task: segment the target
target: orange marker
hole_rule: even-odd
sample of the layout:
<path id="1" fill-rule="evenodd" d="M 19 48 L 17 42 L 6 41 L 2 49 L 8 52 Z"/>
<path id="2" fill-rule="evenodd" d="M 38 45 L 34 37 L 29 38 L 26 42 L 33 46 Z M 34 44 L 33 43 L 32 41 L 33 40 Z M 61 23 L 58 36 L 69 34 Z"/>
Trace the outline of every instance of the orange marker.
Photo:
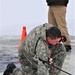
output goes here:
<path id="1" fill-rule="evenodd" d="M 27 35 L 26 28 L 26 26 L 23 26 L 22 30 L 22 34 L 20 42 L 21 44 L 23 42 Z"/>
<path id="2" fill-rule="evenodd" d="M 27 36 L 26 27 L 27 26 L 23 26 L 22 31 L 22 33 L 20 43 L 22 43 L 26 37 Z M 20 48 L 20 46 L 16 46 L 16 48 Z"/>

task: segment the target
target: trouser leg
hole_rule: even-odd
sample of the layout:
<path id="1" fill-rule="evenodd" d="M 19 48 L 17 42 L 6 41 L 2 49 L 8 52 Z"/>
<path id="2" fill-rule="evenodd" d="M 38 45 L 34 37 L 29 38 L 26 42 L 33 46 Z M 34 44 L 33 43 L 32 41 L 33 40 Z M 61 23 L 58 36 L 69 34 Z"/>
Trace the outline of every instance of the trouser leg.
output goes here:
<path id="1" fill-rule="evenodd" d="M 71 45 L 71 43 L 68 31 L 66 23 L 66 7 L 64 6 L 53 6 L 49 7 L 48 17 L 49 15 L 48 20 L 48 22 L 54 25 L 54 26 L 58 26 L 58 27 L 60 30 L 62 34 L 63 35 L 67 38 L 67 42 L 66 40 L 65 45 Z M 50 13 L 49 14 L 49 12 L 50 12 Z"/>
<path id="2" fill-rule="evenodd" d="M 53 11 L 51 7 L 49 7 L 48 12 L 48 23 L 52 24 L 53 26 L 57 26 L 57 24 L 55 18 Z"/>

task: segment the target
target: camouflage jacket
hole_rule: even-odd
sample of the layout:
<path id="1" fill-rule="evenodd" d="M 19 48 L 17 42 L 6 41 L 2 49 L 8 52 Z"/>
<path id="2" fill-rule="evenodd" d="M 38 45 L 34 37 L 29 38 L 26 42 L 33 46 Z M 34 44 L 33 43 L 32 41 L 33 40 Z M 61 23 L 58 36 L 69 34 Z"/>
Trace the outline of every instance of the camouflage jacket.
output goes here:
<path id="1" fill-rule="evenodd" d="M 39 60 L 39 58 L 43 60 L 48 61 L 48 45 L 46 44 L 47 43 L 42 40 L 45 40 L 46 41 L 46 31 L 45 33 L 46 29 L 50 28 L 48 27 L 52 27 L 52 25 L 51 24 L 46 24 L 48 23 L 41 25 L 37 27 L 32 30 L 31 31 L 27 36 L 23 43 L 21 44 L 18 55 L 19 55 L 20 63 L 21 61 L 22 70 L 24 75 L 50 75 L 48 74 L 52 75 L 51 70 L 51 68 L 49 72 L 48 70 L 48 65 L 43 64 L 42 61 Z M 54 62 L 54 66 L 55 65 L 59 67 L 62 68 L 63 63 L 66 55 L 66 52 L 64 51 L 66 51 L 63 44 L 60 44 L 58 45 L 53 46 L 49 49 L 51 50 L 51 54 L 53 58 Z M 57 75 L 58 75 L 60 71 L 56 69 L 54 69 L 54 74 Z M 38 43 L 37 42 L 37 41 L 40 36 L 43 38 L 39 40 Z M 36 47 L 36 52 L 35 49 L 35 45 Z M 37 43 L 37 47 L 36 44 L 36 42 Z"/>

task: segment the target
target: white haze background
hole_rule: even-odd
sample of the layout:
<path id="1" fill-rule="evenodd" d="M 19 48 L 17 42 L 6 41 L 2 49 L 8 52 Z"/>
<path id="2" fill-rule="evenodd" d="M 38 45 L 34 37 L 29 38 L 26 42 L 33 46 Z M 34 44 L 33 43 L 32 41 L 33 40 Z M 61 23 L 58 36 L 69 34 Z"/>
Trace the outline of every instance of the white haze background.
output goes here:
<path id="1" fill-rule="evenodd" d="M 27 33 L 35 27 L 44 23 L 47 23 L 47 19 L 48 7 L 46 3 L 46 0 L 0 0 L 0 36 L 5 35 L 21 35 L 23 25 L 24 26 L 28 27 L 27 28 Z M 75 11 L 75 7 L 74 2 L 75 4 L 75 0 L 69 0 L 69 3 L 67 7 L 67 11 L 66 18 L 68 29 L 70 35 L 75 35 L 75 13 L 74 15 Z"/>

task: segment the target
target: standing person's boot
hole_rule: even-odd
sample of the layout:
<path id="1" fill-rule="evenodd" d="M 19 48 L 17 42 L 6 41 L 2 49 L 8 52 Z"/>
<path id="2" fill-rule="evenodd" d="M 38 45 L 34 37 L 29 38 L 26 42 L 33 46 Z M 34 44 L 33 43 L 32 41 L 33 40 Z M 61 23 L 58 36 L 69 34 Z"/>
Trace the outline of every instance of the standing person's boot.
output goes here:
<path id="1" fill-rule="evenodd" d="M 72 47 L 71 49 L 71 45 L 65 45 L 66 51 L 71 51 Z"/>

